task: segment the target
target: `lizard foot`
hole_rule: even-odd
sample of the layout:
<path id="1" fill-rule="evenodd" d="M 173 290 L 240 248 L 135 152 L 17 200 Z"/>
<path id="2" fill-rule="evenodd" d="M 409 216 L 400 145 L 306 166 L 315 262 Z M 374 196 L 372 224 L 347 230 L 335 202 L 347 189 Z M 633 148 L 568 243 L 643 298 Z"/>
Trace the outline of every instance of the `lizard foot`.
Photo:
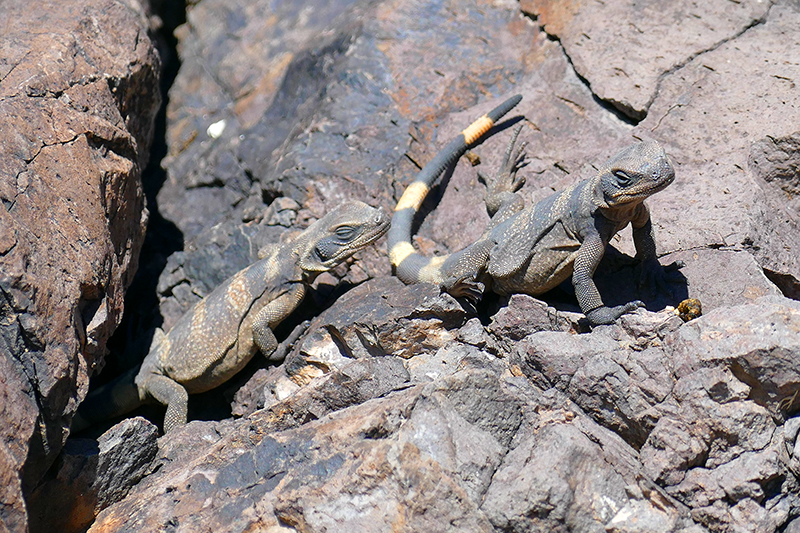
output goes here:
<path id="1" fill-rule="evenodd" d="M 622 315 L 640 308 L 642 308 L 646 305 L 641 301 L 637 300 L 619 306 L 611 307 L 602 306 L 588 312 L 586 316 L 591 326 L 612 324 Z"/>
<path id="2" fill-rule="evenodd" d="M 463 297 L 470 301 L 474 305 L 481 299 L 485 288 L 484 284 L 472 278 L 451 278 L 439 284 L 441 289 L 446 292 L 457 298 Z"/>
<path id="3" fill-rule="evenodd" d="M 294 329 L 287 338 L 282 341 L 272 353 L 267 356 L 267 360 L 271 362 L 279 362 L 284 360 L 289 354 L 298 340 L 307 330 L 310 324 L 310 320 L 305 320 Z"/>
<path id="4" fill-rule="evenodd" d="M 526 177 L 517 174 L 520 169 L 527 165 L 525 149 L 527 143 L 523 142 L 516 148 L 514 146 L 523 125 L 519 125 L 515 129 L 511 140 L 506 150 L 503 161 L 496 175 L 492 180 L 488 179 L 482 173 L 478 172 L 478 177 L 481 182 L 490 186 L 491 194 L 497 194 L 503 192 L 516 192 L 526 183 Z"/>

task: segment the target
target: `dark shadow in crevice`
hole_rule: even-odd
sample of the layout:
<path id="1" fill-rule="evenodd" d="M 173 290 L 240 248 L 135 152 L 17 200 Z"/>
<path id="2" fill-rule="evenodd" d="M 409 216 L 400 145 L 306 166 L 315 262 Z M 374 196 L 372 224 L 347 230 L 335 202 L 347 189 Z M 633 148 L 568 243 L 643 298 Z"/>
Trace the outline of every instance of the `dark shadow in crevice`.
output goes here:
<path id="1" fill-rule="evenodd" d="M 109 352 L 103 372 L 91 380 L 93 388 L 103 384 L 128 369 L 139 364 L 148 351 L 155 326 L 160 326 L 163 321 L 158 309 L 159 305 L 157 290 L 158 278 L 166 265 L 168 256 L 184 248 L 183 234 L 173 223 L 163 218 L 159 210 L 157 196 L 167 178 L 166 172 L 161 166 L 161 162 L 168 152 L 166 137 L 166 110 L 169 99 L 169 91 L 177 75 L 180 66 L 174 30 L 186 21 L 186 6 L 184 2 L 166 1 L 153 3 L 152 10 L 164 23 L 152 37 L 162 59 L 162 70 L 160 84 L 162 104 L 155 118 L 154 137 L 147 166 L 142 173 L 143 189 L 149 214 L 147 229 L 139 258 L 138 270 L 126 293 L 125 302 L 125 312 L 120 325 L 108 343 Z"/>
<path id="2" fill-rule="evenodd" d="M 792 275 L 778 272 L 765 268 L 763 268 L 763 272 L 770 281 L 775 284 L 785 297 L 795 300 L 800 300 L 800 281 Z"/>

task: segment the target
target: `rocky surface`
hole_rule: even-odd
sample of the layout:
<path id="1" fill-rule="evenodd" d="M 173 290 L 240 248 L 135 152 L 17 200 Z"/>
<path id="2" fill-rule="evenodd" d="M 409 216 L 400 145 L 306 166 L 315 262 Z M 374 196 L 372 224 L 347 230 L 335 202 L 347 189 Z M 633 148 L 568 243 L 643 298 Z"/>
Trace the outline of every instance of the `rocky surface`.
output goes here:
<path id="1" fill-rule="evenodd" d="M 98 513 L 107 506 L 125 497 L 131 488 L 147 474 L 158 450 L 157 439 L 158 430 L 155 425 L 142 418 L 137 417 L 124 420 L 110 429 L 97 439 L 68 439 L 57 462 L 49 473 L 49 477 L 27 497 L 31 511 L 30 526 L 31 531 L 81 531 L 91 524 Z"/>
<path id="2" fill-rule="evenodd" d="M 146 221 L 140 176 L 153 138 L 153 118 L 161 102 L 158 90 L 159 60 L 147 35 L 148 23 L 139 7 L 114 0 L 50 3 L 12 1 L 2 3 L 3 29 L 0 33 L 0 111 L 2 117 L 0 169 L 0 269 L 0 410 L 3 423 L 0 432 L 0 530 L 25 531 L 27 508 L 22 496 L 31 492 L 55 458 L 66 439 L 71 417 L 88 389 L 90 374 L 102 365 L 107 341 L 121 319 L 125 291 L 136 269 Z"/>
<path id="3" fill-rule="evenodd" d="M 406 287 L 391 276 L 383 244 L 359 255 L 351 265 L 319 278 L 312 296 L 278 336 L 301 335 L 280 366 L 256 361 L 238 379 L 210 394 L 234 416 L 203 409 L 210 396 L 193 400 L 192 423 L 159 439 L 155 459 L 150 457 L 152 428 L 136 422 L 146 445 L 130 440 L 109 456 L 136 458 L 118 478 L 96 470 L 91 450 L 74 444 L 35 490 L 40 499 L 71 478 L 92 489 L 76 501 L 67 529 L 80 530 L 99 512 L 89 531 L 198 530 L 231 531 L 576 531 L 773 532 L 800 529 L 800 463 L 795 452 L 800 428 L 800 327 L 798 237 L 800 78 L 800 8 L 794 1 L 624 2 L 521 0 L 335 0 L 327 3 L 203 0 L 189 4 L 185 24 L 176 31 L 181 67 L 168 95 L 165 180 L 152 206 L 183 235 L 184 249 L 161 262 L 143 257 L 143 273 L 165 263 L 149 307 L 115 339 L 140 360 L 154 324 L 169 325 L 220 281 L 252 260 L 264 244 L 285 238 L 347 197 L 390 209 L 416 171 L 465 125 L 509 94 L 525 97 L 507 123 L 456 166 L 426 201 L 414 241 L 427 254 L 457 250 L 477 238 L 487 220 L 476 170 L 492 173 L 508 140 L 507 124 L 521 121 L 529 155 L 524 193 L 533 202 L 594 172 L 592 167 L 635 139 L 656 138 L 675 162 L 677 180 L 649 202 L 663 264 L 681 259 L 686 265 L 672 295 L 646 293 L 634 281 L 630 234 L 620 235 L 595 276 L 607 304 L 643 298 L 648 308 L 589 332 L 567 285 L 543 296 L 486 297 L 476 309 L 427 285 Z M 705 315 L 685 323 L 672 311 L 684 297 L 701 300 Z M 45 514 L 34 515 L 42 528 L 55 523 Z"/>

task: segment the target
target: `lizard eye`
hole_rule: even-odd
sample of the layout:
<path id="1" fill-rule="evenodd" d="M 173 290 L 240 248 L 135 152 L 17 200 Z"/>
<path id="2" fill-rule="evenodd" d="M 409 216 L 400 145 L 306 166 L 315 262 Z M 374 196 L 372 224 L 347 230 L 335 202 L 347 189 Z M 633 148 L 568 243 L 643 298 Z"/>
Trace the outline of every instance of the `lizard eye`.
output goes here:
<path id="1" fill-rule="evenodd" d="M 335 234 L 337 238 L 344 240 L 350 240 L 353 236 L 355 232 L 354 228 L 350 226 L 341 226 L 335 229 Z"/>
<path id="2" fill-rule="evenodd" d="M 625 187 L 629 185 L 633 182 L 633 178 L 623 171 L 621 170 L 614 170 L 613 173 L 619 185 Z"/>

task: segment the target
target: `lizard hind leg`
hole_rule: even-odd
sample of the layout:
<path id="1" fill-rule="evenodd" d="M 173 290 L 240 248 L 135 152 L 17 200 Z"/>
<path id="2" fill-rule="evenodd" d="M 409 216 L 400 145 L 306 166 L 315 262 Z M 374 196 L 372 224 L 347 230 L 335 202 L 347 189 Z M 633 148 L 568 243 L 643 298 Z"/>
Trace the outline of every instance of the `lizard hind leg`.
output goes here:
<path id="1" fill-rule="evenodd" d="M 188 406 L 188 394 L 185 388 L 175 381 L 165 376 L 159 375 L 151 375 L 147 380 L 145 384 L 145 389 L 152 397 L 160 403 L 167 406 L 164 422 L 164 434 L 182 425 L 186 424 L 187 420 Z"/>
<path id="2" fill-rule="evenodd" d="M 485 270 L 489 256 L 489 251 L 493 243 L 485 239 L 476 242 L 461 251 L 451 255 L 444 263 L 441 270 L 444 279 L 440 284 L 441 289 L 456 297 L 464 297 L 474 304 L 480 301 L 486 286 L 478 279 Z"/>
<path id="3" fill-rule="evenodd" d="M 526 182 L 525 177 L 517 172 L 527 164 L 525 148 L 527 143 L 523 142 L 514 147 L 523 125 L 519 125 L 515 129 L 506 150 L 502 163 L 495 176 L 489 180 L 479 172 L 478 178 L 487 185 L 487 189 L 485 201 L 487 210 L 495 225 L 502 220 L 495 221 L 496 215 L 499 211 L 503 211 L 500 218 L 506 219 L 509 215 L 524 209 L 524 199 L 517 192 Z"/>

